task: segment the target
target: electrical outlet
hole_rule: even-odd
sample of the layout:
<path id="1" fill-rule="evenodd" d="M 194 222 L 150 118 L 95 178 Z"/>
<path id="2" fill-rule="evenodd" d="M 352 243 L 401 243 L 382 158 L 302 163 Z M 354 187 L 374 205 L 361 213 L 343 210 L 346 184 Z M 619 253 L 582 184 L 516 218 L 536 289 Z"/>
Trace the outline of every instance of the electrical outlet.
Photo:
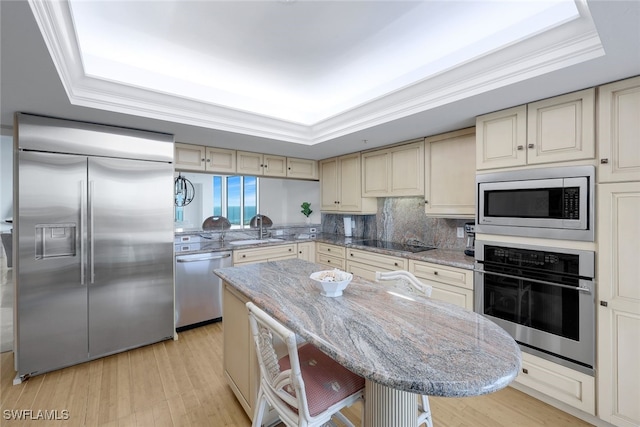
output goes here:
<path id="1" fill-rule="evenodd" d="M 274 234 L 277 236 L 279 236 L 283 235 L 283 230 L 274 230 Z"/>
<path id="2" fill-rule="evenodd" d="M 316 228 L 312 228 L 314 227 L 310 228 L 309 232 L 311 233 L 315 233 L 317 232 Z"/>
<path id="3" fill-rule="evenodd" d="M 464 228 L 462 227 L 457 227 L 457 238 L 464 238 Z"/>

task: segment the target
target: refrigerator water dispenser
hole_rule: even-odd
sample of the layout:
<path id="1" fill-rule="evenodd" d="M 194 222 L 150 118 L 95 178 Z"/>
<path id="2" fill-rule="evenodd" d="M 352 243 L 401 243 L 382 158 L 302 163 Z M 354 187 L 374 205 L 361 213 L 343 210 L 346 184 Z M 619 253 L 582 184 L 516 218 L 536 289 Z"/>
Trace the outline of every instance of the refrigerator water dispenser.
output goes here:
<path id="1" fill-rule="evenodd" d="M 43 259 L 57 257 L 72 257 L 76 255 L 76 223 L 66 223 L 64 224 L 36 224 L 35 243 L 36 248 L 35 255 L 36 259 Z"/>

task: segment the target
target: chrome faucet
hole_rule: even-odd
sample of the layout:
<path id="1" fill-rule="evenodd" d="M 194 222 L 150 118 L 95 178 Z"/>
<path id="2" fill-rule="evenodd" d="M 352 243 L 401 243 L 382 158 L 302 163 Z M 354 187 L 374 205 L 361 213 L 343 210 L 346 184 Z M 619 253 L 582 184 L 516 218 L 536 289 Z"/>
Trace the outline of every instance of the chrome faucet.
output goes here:
<path id="1" fill-rule="evenodd" d="M 258 221 L 259 228 L 258 233 L 258 239 L 262 239 L 267 236 L 268 231 L 263 227 L 263 216 L 259 213 L 256 218 L 257 223 Z"/>

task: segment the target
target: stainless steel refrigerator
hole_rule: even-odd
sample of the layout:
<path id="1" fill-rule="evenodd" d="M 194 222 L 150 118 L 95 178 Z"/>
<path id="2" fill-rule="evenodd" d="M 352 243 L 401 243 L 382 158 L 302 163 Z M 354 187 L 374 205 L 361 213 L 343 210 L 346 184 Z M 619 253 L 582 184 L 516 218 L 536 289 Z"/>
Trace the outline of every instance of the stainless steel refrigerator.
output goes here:
<path id="1" fill-rule="evenodd" d="M 174 332 L 173 243 L 173 136 L 16 113 L 14 188 L 14 214 L 17 254 L 14 265 L 15 289 L 15 366 L 20 379 L 173 337 Z"/>

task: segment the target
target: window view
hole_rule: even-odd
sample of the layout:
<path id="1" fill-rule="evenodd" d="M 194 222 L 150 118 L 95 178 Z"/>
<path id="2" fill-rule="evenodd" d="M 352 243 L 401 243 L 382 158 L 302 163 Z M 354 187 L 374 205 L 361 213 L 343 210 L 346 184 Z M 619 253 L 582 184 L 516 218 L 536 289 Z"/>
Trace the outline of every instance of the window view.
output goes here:
<path id="1" fill-rule="evenodd" d="M 258 178 L 254 176 L 213 176 L 213 216 L 218 215 L 225 216 L 231 223 L 233 228 L 241 228 L 248 227 L 250 222 L 251 218 L 257 214 L 259 209 L 258 202 L 259 198 L 258 193 Z"/>

